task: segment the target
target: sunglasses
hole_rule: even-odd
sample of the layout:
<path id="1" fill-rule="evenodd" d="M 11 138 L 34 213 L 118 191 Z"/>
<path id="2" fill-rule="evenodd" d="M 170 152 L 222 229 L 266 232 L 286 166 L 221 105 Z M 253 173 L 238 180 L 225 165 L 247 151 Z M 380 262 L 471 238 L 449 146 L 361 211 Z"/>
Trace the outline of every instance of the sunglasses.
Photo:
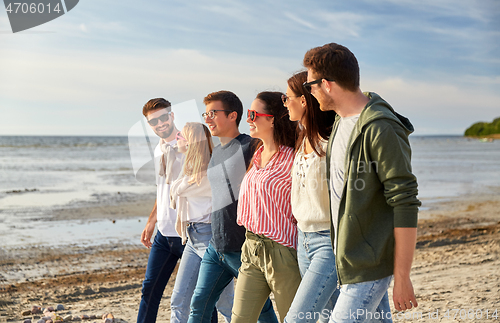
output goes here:
<path id="1" fill-rule="evenodd" d="M 187 141 L 186 140 L 182 135 L 181 132 L 178 132 L 176 135 L 175 139 L 178 141 L 181 140 Z"/>
<path id="2" fill-rule="evenodd" d="M 334 81 L 333 79 L 325 78 L 319 78 L 321 79 L 317 79 L 310 82 L 305 82 L 304 81 L 303 86 L 309 94 L 310 92 L 311 94 L 311 87 L 312 85 L 321 83 L 323 79 L 331 82 L 335 82 Z"/>
<path id="3" fill-rule="evenodd" d="M 256 120 L 257 116 L 261 116 L 274 117 L 274 116 L 269 114 L 265 114 L 259 113 L 254 110 L 250 110 L 249 108 L 247 115 L 247 116 L 253 123 Z"/>
<path id="4" fill-rule="evenodd" d="M 291 98 L 296 98 L 301 96 L 292 96 L 282 95 L 281 98 L 284 105 L 286 105 Z"/>
<path id="5" fill-rule="evenodd" d="M 170 117 L 171 112 L 166 112 L 168 113 L 163 114 L 156 118 L 153 118 L 149 120 L 148 119 L 148 123 L 152 126 L 156 126 L 160 120 L 162 122 L 167 122 L 169 119 L 169 115 Z"/>

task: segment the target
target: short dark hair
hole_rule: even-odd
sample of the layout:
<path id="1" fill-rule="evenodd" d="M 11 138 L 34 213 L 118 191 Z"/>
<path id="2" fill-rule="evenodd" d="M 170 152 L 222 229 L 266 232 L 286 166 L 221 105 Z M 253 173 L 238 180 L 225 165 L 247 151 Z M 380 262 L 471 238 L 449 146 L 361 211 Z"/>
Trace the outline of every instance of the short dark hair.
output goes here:
<path id="1" fill-rule="evenodd" d="M 143 114 L 146 118 L 149 113 L 150 112 L 159 109 L 165 108 L 170 111 L 171 109 L 171 103 L 163 98 L 155 98 L 150 100 L 144 105 L 143 110 Z"/>
<path id="2" fill-rule="evenodd" d="M 212 102 L 218 101 L 222 102 L 223 108 L 228 111 L 224 111 L 227 117 L 233 111 L 237 112 L 236 125 L 239 126 L 243 113 L 243 105 L 240 99 L 231 91 L 221 90 L 222 91 L 213 92 L 209 94 L 204 98 L 203 103 L 206 105 Z"/>
<path id="3" fill-rule="evenodd" d="M 310 69 L 320 78 L 333 79 L 340 87 L 353 92 L 359 88 L 359 82 L 360 78 L 358 61 L 352 52 L 347 48 L 341 45 L 334 43 L 330 43 L 322 46 L 310 49 L 304 56 L 303 64 L 306 68 Z"/>

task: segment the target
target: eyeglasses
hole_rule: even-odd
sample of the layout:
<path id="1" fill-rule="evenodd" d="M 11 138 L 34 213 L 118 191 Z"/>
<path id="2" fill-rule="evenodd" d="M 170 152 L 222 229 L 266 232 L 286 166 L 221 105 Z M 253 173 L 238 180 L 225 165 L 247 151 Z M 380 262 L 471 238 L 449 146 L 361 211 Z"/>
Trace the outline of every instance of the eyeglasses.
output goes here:
<path id="1" fill-rule="evenodd" d="M 214 119 L 215 115 L 215 112 L 218 111 L 224 111 L 233 112 L 233 111 L 221 109 L 217 110 L 211 110 L 208 112 L 206 112 L 202 113 L 202 117 L 205 121 L 206 120 L 208 116 L 209 119 Z"/>
<path id="2" fill-rule="evenodd" d="M 151 126 L 156 126 L 160 120 L 162 122 L 167 122 L 169 119 L 169 115 L 170 117 L 171 112 L 166 112 L 168 113 L 163 114 L 156 118 L 153 118 L 149 120 L 147 120 L 148 122 Z"/>
<path id="3" fill-rule="evenodd" d="M 309 94 L 310 92 L 311 94 L 311 87 L 312 85 L 321 83 L 323 79 L 328 80 L 326 81 L 334 82 L 334 80 L 333 79 L 325 78 L 321 78 L 310 82 L 305 82 L 304 81 L 303 86 Z"/>
<path id="4" fill-rule="evenodd" d="M 257 116 L 261 116 L 274 117 L 274 116 L 269 114 L 265 114 L 259 113 L 254 110 L 250 110 L 249 108 L 247 115 L 247 116 L 253 123 L 256 120 Z"/>
<path id="5" fill-rule="evenodd" d="M 284 105 L 286 105 L 288 102 L 290 98 L 296 98 L 301 96 L 292 96 L 282 95 L 281 98 Z"/>

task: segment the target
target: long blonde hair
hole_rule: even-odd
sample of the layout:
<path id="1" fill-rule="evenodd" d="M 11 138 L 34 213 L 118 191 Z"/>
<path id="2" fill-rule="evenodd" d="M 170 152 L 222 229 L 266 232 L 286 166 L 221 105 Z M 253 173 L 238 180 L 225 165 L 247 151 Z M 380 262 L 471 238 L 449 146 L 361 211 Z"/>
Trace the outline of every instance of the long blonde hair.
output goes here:
<path id="1" fill-rule="evenodd" d="M 213 148 L 213 143 L 209 129 L 203 124 L 196 122 L 188 122 L 183 128 L 181 133 L 188 143 L 188 147 L 182 173 L 190 177 L 188 181 L 189 185 L 196 182 L 200 186 L 201 181 L 207 170 Z"/>

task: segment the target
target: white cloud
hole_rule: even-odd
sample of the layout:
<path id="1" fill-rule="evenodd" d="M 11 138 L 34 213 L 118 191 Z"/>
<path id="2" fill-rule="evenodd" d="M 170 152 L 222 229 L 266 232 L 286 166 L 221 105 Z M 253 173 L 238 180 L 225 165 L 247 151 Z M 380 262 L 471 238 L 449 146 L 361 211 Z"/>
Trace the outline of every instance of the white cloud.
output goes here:
<path id="1" fill-rule="evenodd" d="M 319 29 L 311 23 L 305 20 L 290 12 L 286 12 L 285 11 L 284 16 L 301 25 L 309 29 L 313 30 L 314 31 Z"/>
<path id="2" fill-rule="evenodd" d="M 20 52 L 3 48 L 0 52 L 0 57 L 10 57 L 10 64 L 3 69 L 0 76 L 1 102 L 9 102 L 11 119 L 19 120 L 23 113 L 34 113 L 41 117 L 30 122 L 46 122 L 53 132 L 57 124 L 61 125 L 59 129 L 73 125 L 74 130 L 80 132 L 87 128 L 90 119 L 94 128 L 102 127 L 100 133 L 121 131 L 140 115 L 140 109 L 147 100 L 154 97 L 164 97 L 175 103 L 195 99 L 200 105 L 204 96 L 211 92 L 223 89 L 234 91 L 247 106 L 259 91 L 271 89 L 284 90 L 289 75 L 285 70 L 275 67 L 286 65 L 285 60 L 276 58 L 212 53 L 205 54 L 192 50 L 172 50 L 152 51 L 144 50 L 124 53 L 106 52 L 59 51 L 52 53 L 36 53 Z M 38 128 L 24 121 L 21 125 L 10 127 L 10 130 L 17 129 L 16 133 L 27 133 Z M 9 130 L 2 125 L 2 132 Z M 288 65 L 296 65 L 294 61 Z"/>
<path id="3" fill-rule="evenodd" d="M 500 82 L 500 77 L 470 77 L 463 75 L 455 79 L 450 78 L 446 81 L 439 79 L 428 81 L 413 80 L 396 77 L 388 77 L 381 79 L 374 76 L 365 76 L 362 86 L 362 90 L 376 92 L 392 105 L 398 112 L 408 117 L 419 125 L 416 129 L 416 134 L 462 133 L 465 128 L 478 121 L 485 120 L 491 120 L 496 117 L 500 116 L 500 94 L 490 89 Z M 468 83 L 462 80 L 469 80 Z"/>
<path id="4" fill-rule="evenodd" d="M 322 11 L 320 12 L 316 12 L 313 16 L 317 17 L 318 20 L 320 20 L 322 25 L 324 24 L 324 30 L 332 34 L 337 39 L 347 39 L 351 37 L 359 37 L 361 33 L 363 25 L 366 23 L 369 18 L 362 15 L 349 12 L 328 12 Z"/>

